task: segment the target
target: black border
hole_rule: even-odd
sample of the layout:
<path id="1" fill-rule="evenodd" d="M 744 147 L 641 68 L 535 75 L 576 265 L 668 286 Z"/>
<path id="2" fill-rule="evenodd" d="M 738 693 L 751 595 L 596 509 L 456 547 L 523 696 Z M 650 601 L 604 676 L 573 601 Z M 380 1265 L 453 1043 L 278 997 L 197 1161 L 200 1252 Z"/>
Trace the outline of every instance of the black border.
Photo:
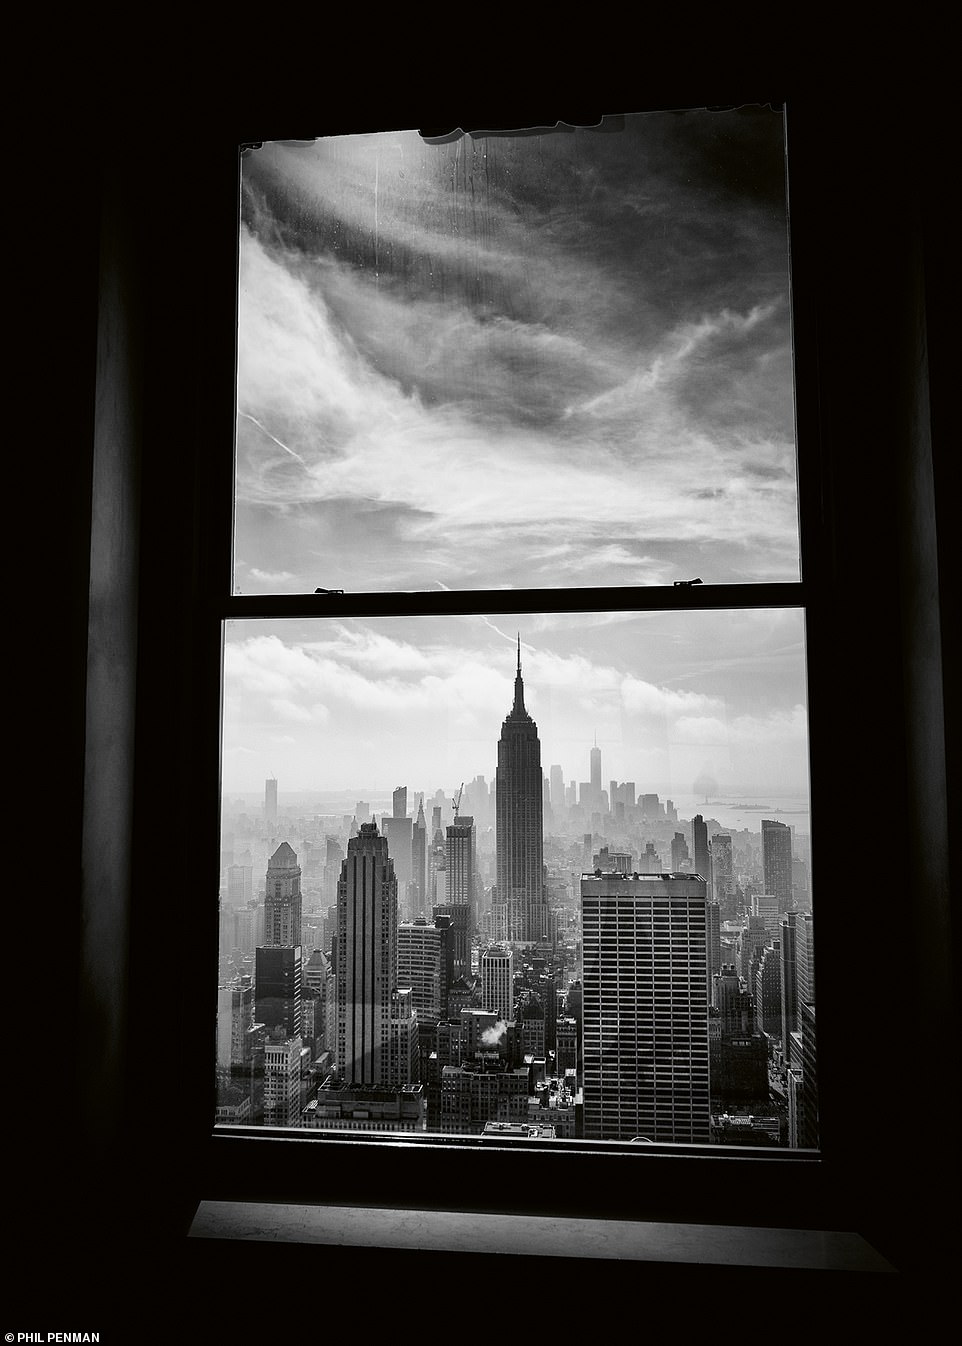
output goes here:
<path id="1" fill-rule="evenodd" d="M 47 1328 L 36 1312 L 124 1326 L 113 1339 L 165 1339 L 185 1324 L 170 1287 L 197 1295 L 192 1320 L 253 1321 L 257 1285 L 320 1282 L 403 1285 L 423 1311 L 493 1270 L 450 1259 L 326 1250 L 324 1264 L 264 1245 L 193 1248 L 185 1233 L 197 1203 L 220 1179 L 209 1152 L 207 1024 L 194 988 L 208 985 L 217 924 L 204 907 L 204 837 L 216 835 L 216 783 L 207 777 L 219 701 L 203 597 L 227 491 L 211 450 L 234 390 L 219 317 L 233 301 L 233 266 L 210 243 L 235 221 L 236 144 L 260 136 L 384 124 L 384 109 L 411 108 L 403 124 L 458 123 L 463 110 L 524 86 L 529 102 L 561 108 L 575 72 L 584 105 L 648 108 L 785 100 L 789 115 L 793 262 L 800 371 L 799 434 L 817 437 L 817 467 L 802 470 L 805 590 L 817 581 L 826 622 L 809 633 L 814 805 L 837 818 L 831 830 L 812 822 L 818 872 L 839 877 L 839 918 L 819 943 L 819 1007 L 844 1033 L 819 1040 L 819 1081 L 825 1117 L 823 1224 L 859 1230 L 910 1278 L 913 1329 L 954 1279 L 947 1193 L 952 1183 L 953 946 L 949 822 L 958 805 L 957 654 L 954 590 L 954 404 L 948 391 L 957 256 L 947 170 L 955 108 L 941 66 L 945 32 L 921 9 L 885 36 L 877 16 L 852 39 L 807 11 L 765 44 L 734 21 L 672 34 L 654 20 L 643 32 L 576 22 L 570 47 L 518 34 L 499 48 L 488 25 L 474 63 L 443 15 L 411 14 L 412 44 L 430 58 L 344 61 L 359 33 L 305 34 L 305 69 L 290 70 L 255 24 L 206 44 L 192 27 L 155 25 L 143 61 L 62 22 L 31 95 L 21 200 L 30 211 L 20 342 L 43 414 L 43 458 L 31 456 L 17 503 L 38 575 L 23 628 L 35 653 L 44 612 L 64 613 L 55 656 L 29 661 L 38 699 L 18 701 L 13 717 L 28 733 L 31 800 L 49 797 L 52 759 L 58 767 L 57 855 L 68 858 L 44 890 L 48 961 L 11 957 L 9 1005 L 18 1007 L 16 1040 L 55 1006 L 49 1094 L 18 1088 L 8 1119 L 17 1171 L 7 1220 L 14 1237 L 14 1308 L 26 1327 Z M 595 1312 L 683 1303 L 689 1320 L 718 1325 L 718 1300 L 696 1294 L 708 1284 L 737 1301 L 785 1313 L 804 1294 L 805 1331 L 855 1310 L 863 1327 L 898 1324 L 878 1283 L 814 1295 L 812 1281 L 725 1271 L 721 1283 L 663 1267 L 587 1267 L 575 1251 L 562 1279 Z M 747 1193 L 755 1222 L 783 1225 L 806 1207 L 766 1166 L 758 1178 L 722 1185 L 665 1179 L 657 1190 L 688 1203 L 691 1218 L 732 1223 L 731 1195 Z M 532 1294 L 503 1264 L 493 1280 L 501 1302 L 532 1324 Z M 103 647 L 114 657 L 110 695 L 85 696 L 89 654 Z M 113 584 L 91 595 L 91 546 L 108 541 L 116 558 Z M 113 805 L 84 791 L 84 765 L 109 775 Z M 524 1285 L 558 1283 L 559 1269 L 525 1258 Z M 251 1181 L 282 1191 L 293 1175 L 269 1163 Z M 91 510 L 93 483 L 125 507 L 98 519 Z M 173 844 L 182 863 L 176 885 L 155 856 Z M 104 738 L 120 746 L 115 761 L 87 757 Z M 377 1195 L 373 1182 L 345 1183 L 352 1200 Z M 37 135 L 36 107 L 52 112 L 53 135 Z M 471 1186 L 465 1172 L 450 1179 L 456 1203 Z M 334 56 L 353 82 L 331 88 Z M 49 306 L 38 302 L 37 276 L 49 282 Z M 608 1194 L 585 1189 L 600 1214 Z M 43 814 L 25 836 L 44 839 Z M 397 1321 L 392 1295 L 379 1320 Z M 315 1323 L 340 1302 L 328 1294 Z"/>

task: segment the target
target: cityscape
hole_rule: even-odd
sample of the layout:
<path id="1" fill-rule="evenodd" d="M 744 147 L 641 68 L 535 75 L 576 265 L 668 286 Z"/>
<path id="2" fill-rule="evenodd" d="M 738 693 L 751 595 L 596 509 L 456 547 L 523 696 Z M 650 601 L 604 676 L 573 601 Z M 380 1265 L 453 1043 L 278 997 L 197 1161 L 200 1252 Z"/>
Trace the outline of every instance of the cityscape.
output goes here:
<path id="1" fill-rule="evenodd" d="M 251 618 L 225 623 L 216 1121 L 223 1125 L 511 1137 L 526 1140 L 818 1148 L 805 626 L 802 609 L 669 610 L 429 615 L 430 603 L 382 604 L 379 618 L 338 617 L 338 595 L 508 589 L 567 589 L 797 582 L 800 571 L 784 124 L 779 108 L 765 106 L 604 116 L 597 125 L 436 138 L 413 129 L 251 145 L 241 158 L 233 591 L 237 595 L 326 595 L 323 619 Z"/>
<path id="2" fill-rule="evenodd" d="M 695 783 L 706 799 L 695 812 L 633 780 L 605 779 L 606 752 L 594 742 L 583 755 L 580 781 L 544 757 L 535 707 L 546 698 L 526 673 L 527 641 L 513 640 L 513 684 L 487 746 L 493 770 L 429 792 L 401 784 L 352 799 L 349 792 L 283 791 L 283 780 L 269 775 L 259 796 L 225 789 L 221 865 L 216 1124 L 316 1130 L 510 1136 L 537 1140 L 818 1147 L 814 948 L 808 811 L 751 800 L 734 807 L 716 796 L 717 818 L 710 797 L 719 786 L 706 769 Z"/>

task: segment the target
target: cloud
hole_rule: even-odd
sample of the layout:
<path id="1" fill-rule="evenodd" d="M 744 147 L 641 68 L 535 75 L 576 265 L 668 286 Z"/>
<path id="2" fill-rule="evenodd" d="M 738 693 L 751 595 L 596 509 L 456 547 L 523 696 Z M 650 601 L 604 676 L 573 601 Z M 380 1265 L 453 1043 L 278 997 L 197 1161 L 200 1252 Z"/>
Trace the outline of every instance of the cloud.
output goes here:
<path id="1" fill-rule="evenodd" d="M 260 574 L 333 575 L 352 588 L 447 584 L 666 582 L 679 571 L 679 548 L 711 560 L 713 580 L 797 575 L 791 375 L 783 232 L 761 230 L 758 213 L 721 221 L 682 174 L 671 178 L 668 123 L 647 123 L 617 142 L 504 146 L 423 147 L 416 136 L 346 137 L 308 152 L 270 146 L 247 162 L 239 321 L 238 552 Z"/>
<path id="2" fill-rule="evenodd" d="M 254 772 L 273 770 L 309 789 L 407 780 L 413 788 L 453 788 L 477 774 L 494 777 L 497 739 L 514 695 L 515 632 L 520 626 L 526 706 L 537 722 L 544 766 L 559 762 L 567 778 L 584 779 L 589 748 L 597 735 L 606 771 L 619 779 L 668 783 L 685 793 L 709 756 L 722 789 L 739 789 L 739 783 L 804 785 L 808 769 L 805 702 L 787 696 L 804 685 L 803 651 L 784 612 L 775 612 L 764 626 L 762 614 L 697 614 L 700 622 L 666 613 L 515 617 L 393 618 L 292 623 L 233 622 L 225 648 L 225 771 L 240 771 L 237 748 L 245 748 Z M 293 744 L 279 765 L 277 743 L 284 737 Z M 690 685 L 700 667 L 703 682 Z"/>
<path id="3" fill-rule="evenodd" d="M 266 571 L 252 566 L 249 572 L 252 577 L 267 584 L 280 584 L 295 579 L 295 575 L 291 572 L 287 571 Z"/>
<path id="4" fill-rule="evenodd" d="M 692 722 L 689 712 L 716 707 L 719 700 L 696 692 L 679 691 L 657 686 L 627 675 L 621 683 L 622 700 L 628 713 L 680 717 L 676 723 Z"/>

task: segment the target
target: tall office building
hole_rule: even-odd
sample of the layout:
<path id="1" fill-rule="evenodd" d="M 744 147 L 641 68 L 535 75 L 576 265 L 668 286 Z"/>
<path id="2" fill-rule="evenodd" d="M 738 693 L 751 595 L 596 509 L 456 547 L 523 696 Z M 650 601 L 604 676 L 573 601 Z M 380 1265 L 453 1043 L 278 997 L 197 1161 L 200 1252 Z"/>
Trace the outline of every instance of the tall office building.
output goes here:
<path id="1" fill-rule="evenodd" d="M 721 918 L 719 905 L 715 902 L 709 900 L 706 905 L 706 920 L 708 960 L 708 989 L 710 998 L 713 979 L 721 970 L 722 962 L 721 933 Z"/>
<path id="2" fill-rule="evenodd" d="M 710 1138 L 708 971 L 706 885 L 703 879 L 683 874 L 637 877 L 617 874 L 585 875 L 581 881 L 583 945 L 583 986 L 584 1134 L 586 1138 L 630 1140 L 640 1136 L 656 1142 L 707 1142 Z"/>
<path id="3" fill-rule="evenodd" d="M 595 809 L 599 808 L 602 795 L 602 769 L 601 752 L 596 741 L 589 754 L 590 795 L 591 807 Z"/>
<path id="4" fill-rule="evenodd" d="M 265 882 L 265 919 L 264 944 L 268 947 L 296 947 L 302 944 L 302 912 L 301 873 L 296 854 L 287 842 L 282 842 L 270 858 Z"/>
<path id="5" fill-rule="evenodd" d="M 482 995 L 482 1008 L 496 1014 L 500 1020 L 512 1020 L 514 1016 L 514 987 L 513 954 L 511 950 L 499 947 L 490 947 L 482 953 L 480 964 Z"/>
<path id="6" fill-rule="evenodd" d="M 814 921 L 812 913 L 799 913 L 796 919 L 796 975 L 798 1004 L 815 1004 Z"/>
<path id="7" fill-rule="evenodd" d="M 227 867 L 227 891 L 226 896 L 228 905 L 237 908 L 245 906 L 253 900 L 253 868 L 249 859 L 234 863 Z"/>
<path id="8" fill-rule="evenodd" d="M 689 867 L 690 857 L 688 845 L 683 833 L 675 832 L 671 842 L 671 855 L 672 869 L 676 872 Z"/>
<path id="9" fill-rule="evenodd" d="M 726 919 L 734 915 L 734 873 L 732 840 L 729 834 L 713 834 L 711 841 L 712 890 L 714 899 L 720 904 L 722 917 Z"/>
<path id="10" fill-rule="evenodd" d="M 335 982 L 330 959 L 327 953 L 320 949 L 314 949 L 303 968 L 304 992 L 314 999 L 314 1033 L 315 1045 L 318 1051 L 333 1050 L 335 1034 L 332 1004 Z"/>
<path id="11" fill-rule="evenodd" d="M 246 1083 L 250 1072 L 251 1052 L 250 1031 L 254 1006 L 254 992 L 250 977 L 242 977 L 229 984 L 218 986 L 217 1039 L 217 1050 L 216 1061 L 219 1080 L 230 1080 L 242 1077 Z"/>
<path id="12" fill-rule="evenodd" d="M 797 967 L 796 912 L 788 912 L 780 927 L 780 970 L 781 1036 L 783 1059 L 787 1064 L 789 1060 L 789 1041 L 791 1034 L 796 1031 L 798 1018 L 797 1001 Z"/>
<path id="13" fill-rule="evenodd" d="M 771 1040 L 780 1043 L 782 1026 L 781 981 L 781 959 L 780 940 L 776 939 L 763 949 L 755 971 L 752 988 L 755 1001 L 755 1025 L 758 1032 L 763 1033 Z"/>
<path id="14" fill-rule="evenodd" d="M 447 879 L 446 901 L 451 905 L 473 905 L 476 867 L 476 838 L 473 817 L 458 814 L 446 830 L 446 841 L 445 864 Z"/>
<path id="15" fill-rule="evenodd" d="M 504 720 L 498 747 L 498 761 L 496 777 L 496 873 L 497 901 L 505 907 L 507 938 L 512 941 L 531 942 L 546 938 L 548 912 L 543 877 L 543 806 L 541 756 L 536 724 L 524 706 L 519 637 L 513 708 Z"/>
<path id="16" fill-rule="evenodd" d="M 418 1083 L 419 1063 L 419 1025 L 413 990 L 409 986 L 395 989 L 392 996 L 389 1041 L 389 1062 L 388 1071 L 389 1087 L 396 1089 Z"/>
<path id="17" fill-rule="evenodd" d="M 750 900 L 751 914 L 762 919 L 769 936 L 774 937 L 777 933 L 780 923 L 780 916 L 784 908 L 780 906 L 778 898 L 772 893 L 766 892 L 753 894 Z"/>
<path id="18" fill-rule="evenodd" d="M 263 1074 L 263 1116 L 265 1125 L 292 1126 L 298 1124 L 300 1111 L 300 1070 L 302 1041 L 299 1035 L 282 1041 L 265 1043 Z"/>
<path id="19" fill-rule="evenodd" d="M 439 1020 L 446 1009 L 445 941 L 442 929 L 421 919 L 414 922 L 399 924 L 397 945 L 398 967 L 397 976 L 398 988 L 411 988 L 414 1007 L 420 1020 Z"/>
<path id="20" fill-rule="evenodd" d="M 301 1035 L 302 955 L 300 946 L 266 946 L 255 949 L 255 998 L 254 1021 L 265 1025 L 269 1036 L 276 1038 L 293 1038 Z"/>
<path id="21" fill-rule="evenodd" d="M 444 875 L 444 900 L 435 904 L 432 912 L 448 914 L 452 919 L 454 977 L 470 977 L 472 970 L 472 949 L 476 924 L 476 899 L 475 890 L 476 860 L 476 838 L 473 818 L 458 814 L 446 830 L 444 870 L 438 872 L 438 878 Z"/>
<path id="22" fill-rule="evenodd" d="M 277 778 L 266 778 L 265 785 L 265 819 L 269 833 L 276 827 L 277 819 Z"/>
<path id="23" fill-rule="evenodd" d="M 562 818 L 566 807 L 565 796 L 565 784 L 562 766 L 556 764 L 551 766 L 549 771 L 551 803 L 556 819 Z"/>
<path id="24" fill-rule="evenodd" d="M 788 825 L 777 821 L 762 819 L 762 830 L 763 868 L 765 892 L 777 898 L 777 909 L 779 913 L 786 913 L 792 905 L 792 864 L 793 854 L 791 829 Z"/>
<path id="25" fill-rule="evenodd" d="M 798 1100 L 797 1142 L 800 1147 L 817 1148 L 819 1142 L 818 1123 L 818 1092 L 816 1038 L 816 1011 L 814 1003 L 801 1003 L 800 1008 L 799 1023 L 802 1063 L 802 1079 Z"/>
<path id="26" fill-rule="evenodd" d="M 698 814 L 692 818 L 692 852 L 695 872 L 705 879 L 708 886 L 708 895 L 710 901 L 713 895 L 711 882 L 711 862 L 707 826 L 702 815 Z"/>
<path id="27" fill-rule="evenodd" d="M 426 823 L 423 810 L 423 801 L 419 799 L 417 816 L 413 826 L 412 843 L 412 882 L 413 888 L 410 914 L 416 919 L 426 916 L 430 905 L 427 888 L 428 868 L 428 851 Z"/>
<path id="28" fill-rule="evenodd" d="M 392 812 L 394 818 L 405 818 L 407 815 L 407 786 L 399 786 L 394 789 L 392 797 Z"/>
<path id="29" fill-rule="evenodd" d="M 747 917 L 747 924 L 743 929 L 738 939 L 738 966 L 740 974 L 745 981 L 750 981 L 752 963 L 758 960 L 769 938 L 769 932 L 765 917 L 756 913 Z"/>
<path id="30" fill-rule="evenodd" d="M 365 823 L 348 843 L 348 853 L 342 864 L 337 896 L 337 1070 L 342 1081 L 386 1087 L 392 1086 L 393 1053 L 391 1049 L 392 1002 L 396 985 L 397 941 L 397 881 L 387 842 L 374 823 Z"/>
<path id="31" fill-rule="evenodd" d="M 394 871 L 397 884 L 399 906 L 405 916 L 414 916 L 409 899 L 409 885 L 414 881 L 413 868 L 413 834 L 414 820 L 406 816 L 382 817 L 381 830 L 383 838 L 387 841 L 389 855 L 394 865 Z M 398 791 L 394 791 L 395 807 L 399 806 Z M 406 787 L 398 787 L 403 790 L 406 798 Z"/>
<path id="32" fill-rule="evenodd" d="M 652 842 L 646 842 L 645 851 L 639 856 L 638 869 L 640 873 L 652 874 L 664 872 L 664 867 L 661 858 Z"/>

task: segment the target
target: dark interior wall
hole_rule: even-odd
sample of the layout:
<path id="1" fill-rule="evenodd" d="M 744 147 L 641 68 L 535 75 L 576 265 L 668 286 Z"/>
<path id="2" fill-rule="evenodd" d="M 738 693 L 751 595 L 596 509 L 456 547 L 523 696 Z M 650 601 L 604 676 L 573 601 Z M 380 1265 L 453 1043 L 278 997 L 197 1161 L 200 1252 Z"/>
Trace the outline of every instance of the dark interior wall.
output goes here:
<path id="1" fill-rule="evenodd" d="M 103 1312 L 102 1266 L 126 1261 L 134 1238 L 143 1285 L 155 1288 L 168 1275 L 257 1275 L 251 1249 L 206 1249 L 185 1269 L 182 1231 L 197 1190 L 197 1103 L 205 1053 L 189 1049 L 210 1030 L 192 990 L 200 966 L 175 958 L 182 890 L 159 879 L 150 857 L 158 841 L 177 848 L 186 892 L 193 881 L 197 839 L 211 835 L 210 804 L 191 790 L 198 746 L 210 732 L 212 704 L 196 604 L 208 530 L 218 528 L 218 503 L 194 487 L 207 482 L 205 448 L 212 419 L 208 380 L 221 378 L 219 358 L 206 347 L 207 316 L 192 306 L 204 268 L 225 266 L 214 241 L 223 161 L 198 149 L 235 125 L 239 138 L 260 136 L 267 93 L 245 78 L 227 94 L 206 61 L 181 55 L 152 73 L 105 63 L 99 87 L 82 90 L 91 135 L 55 179 L 56 212 L 33 232 L 36 249 L 58 257 L 65 211 L 76 219 L 66 276 L 60 275 L 62 375 L 47 389 L 43 417 L 59 482 L 35 482 L 48 495 L 45 591 L 58 594 L 63 694 L 43 710 L 58 768 L 57 832 L 68 863 L 48 899 L 56 936 L 51 975 L 68 1024 L 54 1042 L 57 1088 L 34 1116 L 15 1123 L 29 1181 L 13 1219 L 22 1231 L 22 1284 L 37 1303 L 50 1294 L 53 1265 L 58 1307 L 82 1303 Z M 909 1271 L 941 1266 L 945 1255 L 935 1194 L 945 1185 L 945 1135 L 910 1116 L 920 1106 L 950 1109 L 937 1086 L 951 1057 L 948 818 L 957 790 L 957 758 L 944 732 L 955 660 L 948 579 L 947 407 L 943 324 L 950 264 L 945 230 L 942 143 L 948 99 L 914 79 L 898 100 L 879 108 L 866 73 L 784 71 L 785 96 L 801 86 L 809 139 L 805 162 L 826 209 L 808 224 L 818 241 L 809 279 L 816 303 L 828 491 L 820 503 L 835 589 L 836 697 L 819 702 L 846 762 L 858 761 L 867 793 L 886 781 L 891 809 L 860 818 L 858 786 L 847 791 L 854 830 L 826 861 L 843 878 L 845 958 L 866 1011 L 825 1054 L 826 1079 L 859 1073 L 857 1145 L 848 1135 L 854 1189 L 871 1235 Z M 638 71 L 598 67 L 578 102 L 634 104 Z M 363 100 L 376 125 L 382 102 L 432 87 L 394 68 Z M 564 72 L 554 63 L 540 90 L 532 73 L 526 103 L 555 97 Z M 357 115 L 328 94 L 325 120 Z M 864 1040 L 881 1016 L 888 1036 L 885 1049 Z M 898 856 L 898 877 L 886 882 L 879 851 Z M 466 92 L 441 76 L 438 85 L 455 108 Z M 848 878 L 853 862 L 871 871 L 871 884 Z M 70 1222 L 51 1222 L 50 1190 Z M 728 101 L 727 82 L 715 79 L 719 104 Z M 285 89 L 276 69 L 270 90 Z"/>

